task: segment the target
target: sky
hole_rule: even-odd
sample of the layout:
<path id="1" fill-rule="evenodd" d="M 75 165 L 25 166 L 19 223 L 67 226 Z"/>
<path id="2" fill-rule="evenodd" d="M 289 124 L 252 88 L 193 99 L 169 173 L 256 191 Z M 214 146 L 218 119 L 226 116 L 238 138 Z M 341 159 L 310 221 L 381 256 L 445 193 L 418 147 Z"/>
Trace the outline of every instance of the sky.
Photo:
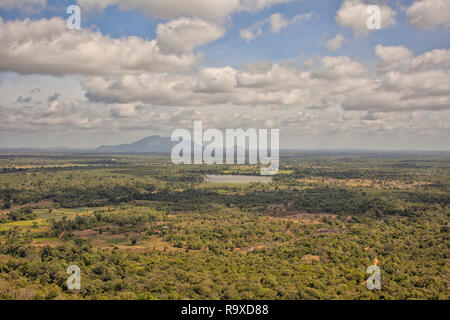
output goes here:
<path id="1" fill-rule="evenodd" d="M 173 130 L 183 128 L 193 131 L 193 121 L 202 120 L 204 128 L 231 129 L 280 129 L 280 147 L 294 149 L 438 150 L 450 150 L 450 0 L 119 0 L 0 0 L 0 147 L 57 147 L 88 148 L 132 142 L 150 135 L 170 136 Z M 67 7 L 78 5 L 81 13 L 81 29 L 69 29 Z M 366 22 L 374 17 L 366 10 L 371 6 L 379 7 L 381 28 L 370 30 Z"/>

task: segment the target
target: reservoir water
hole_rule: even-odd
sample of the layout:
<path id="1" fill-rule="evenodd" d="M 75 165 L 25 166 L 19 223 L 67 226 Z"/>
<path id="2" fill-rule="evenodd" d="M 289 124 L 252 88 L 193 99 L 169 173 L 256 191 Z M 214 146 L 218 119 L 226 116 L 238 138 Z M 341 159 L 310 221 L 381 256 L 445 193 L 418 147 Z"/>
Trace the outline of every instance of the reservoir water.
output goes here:
<path id="1" fill-rule="evenodd" d="M 272 177 L 262 176 L 239 175 L 206 175 L 206 176 L 204 181 L 208 183 L 219 183 L 238 184 L 259 183 L 268 183 L 272 182 Z"/>

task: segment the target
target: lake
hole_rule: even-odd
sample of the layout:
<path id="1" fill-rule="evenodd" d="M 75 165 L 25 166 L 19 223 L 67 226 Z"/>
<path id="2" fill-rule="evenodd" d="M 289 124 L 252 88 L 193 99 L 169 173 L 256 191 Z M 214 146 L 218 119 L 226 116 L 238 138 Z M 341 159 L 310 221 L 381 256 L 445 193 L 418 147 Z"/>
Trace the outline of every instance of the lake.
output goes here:
<path id="1" fill-rule="evenodd" d="M 205 179 L 204 181 L 208 183 L 222 183 L 237 184 L 260 183 L 268 183 L 272 182 L 272 177 L 261 176 L 239 175 L 206 175 Z"/>

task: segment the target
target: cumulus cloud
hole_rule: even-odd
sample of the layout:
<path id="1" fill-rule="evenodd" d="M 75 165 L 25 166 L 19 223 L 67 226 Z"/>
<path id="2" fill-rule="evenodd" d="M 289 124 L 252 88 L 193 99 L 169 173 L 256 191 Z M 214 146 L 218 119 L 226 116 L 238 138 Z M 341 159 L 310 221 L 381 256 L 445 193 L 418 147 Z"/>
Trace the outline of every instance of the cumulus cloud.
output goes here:
<path id="1" fill-rule="evenodd" d="M 217 105 L 293 107 L 319 109 L 340 107 L 346 110 L 355 110 L 379 112 L 390 112 L 410 110 L 437 110 L 450 109 L 450 50 L 434 50 L 415 57 L 407 48 L 378 46 L 374 49 L 379 59 L 374 69 L 370 64 L 365 64 L 345 56 L 319 58 L 314 64 L 301 68 L 289 63 L 272 64 L 266 61 L 256 64 L 246 65 L 242 70 L 230 67 L 216 68 L 206 68 L 195 74 L 146 74 L 119 76 L 111 78 L 97 77 L 91 78 L 83 83 L 87 98 L 96 103 L 142 103 L 157 106 L 219 106 Z"/>
<path id="2" fill-rule="evenodd" d="M 410 24 L 423 29 L 434 29 L 440 26 L 449 27 L 450 25 L 450 1 L 446 0 L 420 0 L 415 2 L 407 9 L 406 16 L 407 14 L 407 19 Z"/>
<path id="3" fill-rule="evenodd" d="M 383 71 L 401 70 L 410 73 L 414 72 L 416 73 L 424 71 L 424 72 L 432 70 L 440 70 L 444 72 L 448 72 L 450 68 L 450 49 L 436 49 L 426 52 L 419 56 L 415 57 L 411 51 L 405 47 L 401 46 L 387 46 L 377 45 L 375 48 L 375 53 L 380 59 L 376 66 Z"/>
<path id="4" fill-rule="evenodd" d="M 198 19 L 184 18 L 180 18 L 164 24 L 159 24 L 156 30 L 158 46 L 163 54 L 175 54 L 177 55 L 190 54 L 196 47 L 205 45 L 222 37 L 225 33 L 225 29 L 221 26 Z"/>
<path id="5" fill-rule="evenodd" d="M 351 79 L 351 78 L 356 79 L 366 76 L 368 71 L 367 67 L 363 64 L 348 57 L 344 56 L 338 57 L 324 57 L 322 60 L 322 65 L 315 70 L 311 73 L 312 77 L 323 79 L 332 80 L 341 80 L 346 78 Z"/>
<path id="6" fill-rule="evenodd" d="M 335 37 L 331 39 L 327 42 L 326 47 L 328 51 L 334 51 L 342 48 L 343 44 L 346 40 L 344 36 L 341 34 L 339 34 Z"/>
<path id="7" fill-rule="evenodd" d="M 439 69 L 443 71 L 449 72 L 450 66 L 450 49 L 434 49 L 423 54 L 413 59 L 408 66 L 409 70 L 417 72 L 420 71 L 426 71 L 432 69 Z"/>
<path id="8" fill-rule="evenodd" d="M 407 98 L 401 93 L 386 91 L 369 91 L 362 95 L 351 94 L 346 98 L 342 105 L 344 110 L 368 110 L 382 112 L 421 110 L 435 111 L 448 109 L 450 104 L 450 100 L 448 96 L 439 96 L 435 97 L 431 96 L 423 96 L 415 98 Z M 360 100 L 364 98 L 364 103 Z"/>
<path id="9" fill-rule="evenodd" d="M 349 94 L 343 102 L 343 109 L 348 110 L 398 111 L 413 110 L 439 110 L 450 109 L 450 50 L 433 50 L 416 57 L 406 48 L 399 46 L 389 47 L 377 46 L 375 50 L 380 60 L 377 64 L 377 69 L 379 77 L 373 87 Z"/>
<path id="10" fill-rule="evenodd" d="M 45 0 L 19 0 L 21 1 L 15 0 L 3 0 L 1 1 L 0 2 L 0 8 L 2 8 L 8 10 L 14 9 L 18 9 L 25 14 L 34 14 L 38 13 L 45 8 L 46 8 L 47 1 Z"/>
<path id="11" fill-rule="evenodd" d="M 269 7 L 276 4 L 291 2 L 291 0 L 196 0 L 154 0 L 150 1 L 134 0 L 78 0 L 78 3 L 84 8 L 88 10 L 102 10 L 111 5 L 116 5 L 122 10 L 138 10 L 150 17 L 155 18 L 160 18 L 170 20 L 182 17 L 193 17 L 200 18 L 207 21 L 222 22 L 229 17 L 233 13 L 245 11 L 250 12 L 255 12 Z"/>
<path id="12" fill-rule="evenodd" d="M 319 98 L 317 92 L 328 92 L 328 104 L 333 105 L 339 93 L 355 90 L 368 84 L 364 79 L 366 68 L 361 64 L 346 57 L 324 57 L 321 66 L 313 71 L 304 71 L 290 65 L 272 64 L 267 71 L 246 69 L 238 70 L 230 67 L 220 68 L 208 68 L 196 75 L 143 74 L 126 76 L 113 79 L 108 79 L 101 77 L 92 78 L 82 84 L 89 99 L 96 102 L 115 103 L 126 103 L 141 102 L 156 105 L 185 106 L 197 106 L 227 104 L 240 105 L 265 105 L 292 106 L 297 105 L 306 107 L 323 106 L 322 97 Z"/>
<path id="13" fill-rule="evenodd" d="M 408 49 L 402 46 L 387 46 L 377 45 L 375 49 L 375 53 L 380 60 L 378 63 L 378 67 L 383 70 L 388 70 L 401 67 L 405 65 L 409 61 L 413 58 L 413 53 Z"/>
<path id="14" fill-rule="evenodd" d="M 297 15 L 290 20 L 286 18 L 280 13 L 274 13 L 269 17 L 265 19 L 258 21 L 254 23 L 249 27 L 240 31 L 240 36 L 248 43 L 254 39 L 262 35 L 263 29 L 266 25 L 270 26 L 271 32 L 275 34 L 280 32 L 283 29 L 291 25 L 295 24 L 299 24 L 305 21 L 310 19 L 313 15 L 313 13 L 309 13 Z"/>
<path id="15" fill-rule="evenodd" d="M 224 92 L 230 92 L 237 87 L 237 79 L 236 77 L 237 71 L 230 67 L 226 67 L 224 68 L 207 68 L 202 71 L 199 75 L 196 85 L 194 89 L 195 92 L 213 93 Z"/>
<path id="16" fill-rule="evenodd" d="M 2 121 L 0 124 L 0 130 L 21 130 L 25 131 L 46 129 L 44 130 L 65 130 L 72 129 L 87 130 L 85 129 L 93 130 L 102 123 L 102 117 L 92 116 L 93 109 L 91 105 L 78 101 L 63 102 L 57 99 L 48 102 L 46 106 L 42 108 L 21 107 L 11 108 L 0 108 L 0 117 L 2 117 Z"/>
<path id="17" fill-rule="evenodd" d="M 197 45 L 205 43 L 219 35 L 220 31 L 216 30 L 199 39 L 195 39 L 189 34 L 198 34 L 195 28 L 191 28 L 184 32 L 182 27 L 174 28 L 172 24 L 160 26 L 160 36 L 164 50 L 161 50 L 160 45 L 157 40 L 146 41 L 140 38 L 133 36 L 115 39 L 90 30 L 71 31 L 67 29 L 65 21 L 60 18 L 33 20 L 28 19 L 4 22 L 0 17 L 0 41 L 2 45 L 0 49 L 0 71 L 11 71 L 23 74 L 47 74 L 54 75 L 77 74 L 93 75 L 100 74 L 122 74 L 138 72 L 149 72 L 186 71 L 201 58 L 188 51 Z M 179 37 L 184 34 L 188 40 L 184 45 Z M 194 23 L 199 23 L 196 19 Z"/>
<path id="18" fill-rule="evenodd" d="M 373 5 L 373 3 L 371 4 L 366 3 L 360 0 L 345 0 L 342 4 L 339 10 L 337 11 L 335 19 L 340 26 L 352 28 L 357 35 L 366 35 L 372 31 L 367 28 L 367 21 L 371 14 L 367 12 L 369 6 Z M 396 12 L 392 8 L 387 5 L 380 5 L 381 12 L 381 28 L 384 29 L 396 23 Z"/>

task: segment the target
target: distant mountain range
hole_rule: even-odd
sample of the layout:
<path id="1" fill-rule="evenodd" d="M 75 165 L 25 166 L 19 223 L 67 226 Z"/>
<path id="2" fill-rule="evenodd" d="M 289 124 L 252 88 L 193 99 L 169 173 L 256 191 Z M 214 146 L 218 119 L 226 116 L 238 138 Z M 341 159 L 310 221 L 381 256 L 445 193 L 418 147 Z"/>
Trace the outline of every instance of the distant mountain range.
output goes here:
<path id="1" fill-rule="evenodd" d="M 162 137 L 157 135 L 153 135 L 142 139 L 133 143 L 127 144 L 123 144 L 112 146 L 101 146 L 94 150 L 100 153 L 169 153 L 175 143 L 171 143 L 171 138 L 167 137 Z"/>

